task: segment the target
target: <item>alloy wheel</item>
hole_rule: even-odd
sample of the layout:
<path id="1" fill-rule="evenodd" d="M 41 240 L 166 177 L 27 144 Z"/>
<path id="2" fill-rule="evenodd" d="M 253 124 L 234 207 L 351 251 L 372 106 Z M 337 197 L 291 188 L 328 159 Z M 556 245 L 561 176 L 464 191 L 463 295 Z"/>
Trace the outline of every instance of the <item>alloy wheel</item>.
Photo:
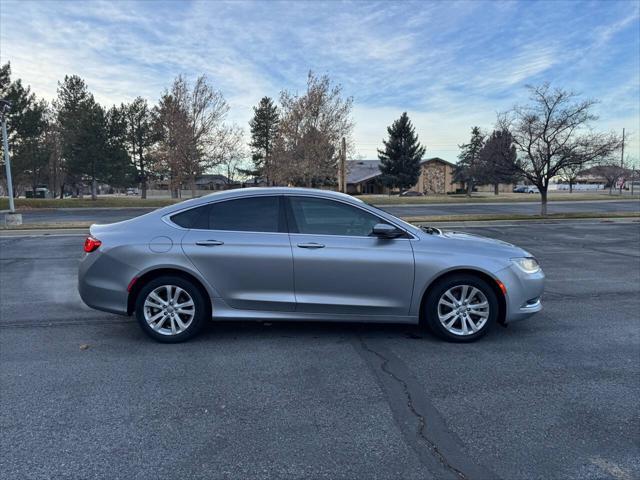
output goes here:
<path id="1" fill-rule="evenodd" d="M 473 286 L 467 285 L 455 285 L 444 292 L 441 296 L 438 302 L 437 311 L 439 320 L 443 327 L 449 332 L 458 336 L 465 336 L 474 334 L 483 328 L 489 317 L 490 313 L 490 306 L 486 295 L 479 289 Z"/>
<path id="2" fill-rule="evenodd" d="M 156 332 L 163 335 L 177 335 L 187 330 L 193 321 L 195 314 L 195 305 L 193 300 L 187 291 L 175 285 L 162 285 L 151 291 L 147 296 L 144 303 L 144 318 L 148 325 Z"/>

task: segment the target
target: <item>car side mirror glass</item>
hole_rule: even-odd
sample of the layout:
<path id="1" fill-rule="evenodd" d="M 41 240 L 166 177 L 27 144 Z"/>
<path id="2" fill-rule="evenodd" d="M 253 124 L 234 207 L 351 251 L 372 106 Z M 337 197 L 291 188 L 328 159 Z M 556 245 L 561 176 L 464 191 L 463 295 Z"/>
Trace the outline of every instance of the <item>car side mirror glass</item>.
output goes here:
<path id="1" fill-rule="evenodd" d="M 404 232 L 391 225 L 383 223 L 379 223 L 373 226 L 372 233 L 373 235 L 382 238 L 396 238 L 403 235 Z"/>

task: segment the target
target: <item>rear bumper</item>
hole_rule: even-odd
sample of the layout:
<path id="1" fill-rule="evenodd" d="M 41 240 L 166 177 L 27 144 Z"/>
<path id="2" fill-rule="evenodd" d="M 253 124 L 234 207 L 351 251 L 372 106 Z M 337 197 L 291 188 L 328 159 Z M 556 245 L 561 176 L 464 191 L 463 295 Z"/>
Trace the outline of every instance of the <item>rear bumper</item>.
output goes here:
<path id="1" fill-rule="evenodd" d="M 128 297 L 127 287 L 128 283 L 126 279 L 135 277 L 135 270 L 131 267 L 114 259 L 107 254 L 97 251 L 92 253 L 84 255 L 80 263 L 78 275 L 78 290 L 81 298 L 86 305 L 95 309 L 117 314 L 127 315 Z"/>
<path id="2" fill-rule="evenodd" d="M 514 265 L 501 270 L 496 274 L 500 281 L 505 285 L 507 292 L 505 297 L 506 301 L 506 307 L 505 322 L 509 323 L 525 319 L 542 310 L 542 303 L 541 299 L 544 289 L 545 276 L 542 270 L 533 274 L 526 274 Z"/>
<path id="3" fill-rule="evenodd" d="M 78 290 L 81 298 L 86 305 L 92 308 L 103 311 L 123 315 L 127 315 L 128 292 L 123 292 L 111 289 L 88 284 L 85 282 L 78 282 Z"/>

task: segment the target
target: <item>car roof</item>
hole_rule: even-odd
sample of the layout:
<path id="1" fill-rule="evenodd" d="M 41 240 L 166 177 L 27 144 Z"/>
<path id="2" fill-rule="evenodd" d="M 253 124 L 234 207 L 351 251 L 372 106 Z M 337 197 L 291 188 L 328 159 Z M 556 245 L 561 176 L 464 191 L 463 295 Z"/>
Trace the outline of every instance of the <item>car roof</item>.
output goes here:
<path id="1" fill-rule="evenodd" d="M 330 198 L 337 198 L 345 200 L 360 202 L 362 201 L 349 195 L 331 190 L 326 190 L 310 188 L 290 187 L 249 187 L 247 188 L 234 189 L 213 193 L 200 198 L 206 199 L 219 198 L 230 198 L 250 196 L 261 195 L 272 195 L 276 194 L 285 195 L 307 195 Z"/>
<path id="2" fill-rule="evenodd" d="M 268 195 L 297 195 L 312 196 L 318 198 L 326 198 L 344 201 L 357 205 L 363 205 L 363 201 L 352 196 L 342 193 L 329 190 L 325 190 L 309 188 L 289 187 L 250 187 L 244 188 L 220 191 L 216 192 L 197 198 L 191 199 L 168 206 L 157 211 L 163 215 L 188 208 L 190 208 L 216 201 Z"/>

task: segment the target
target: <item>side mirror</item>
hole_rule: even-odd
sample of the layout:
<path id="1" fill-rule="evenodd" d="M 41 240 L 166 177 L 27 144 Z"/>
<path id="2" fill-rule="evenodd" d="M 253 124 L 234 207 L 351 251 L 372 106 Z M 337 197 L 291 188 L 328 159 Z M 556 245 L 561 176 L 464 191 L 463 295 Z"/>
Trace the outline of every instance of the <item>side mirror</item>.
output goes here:
<path id="1" fill-rule="evenodd" d="M 392 239 L 403 235 L 404 232 L 391 225 L 383 223 L 379 223 L 373 226 L 372 235 L 382 238 Z"/>

